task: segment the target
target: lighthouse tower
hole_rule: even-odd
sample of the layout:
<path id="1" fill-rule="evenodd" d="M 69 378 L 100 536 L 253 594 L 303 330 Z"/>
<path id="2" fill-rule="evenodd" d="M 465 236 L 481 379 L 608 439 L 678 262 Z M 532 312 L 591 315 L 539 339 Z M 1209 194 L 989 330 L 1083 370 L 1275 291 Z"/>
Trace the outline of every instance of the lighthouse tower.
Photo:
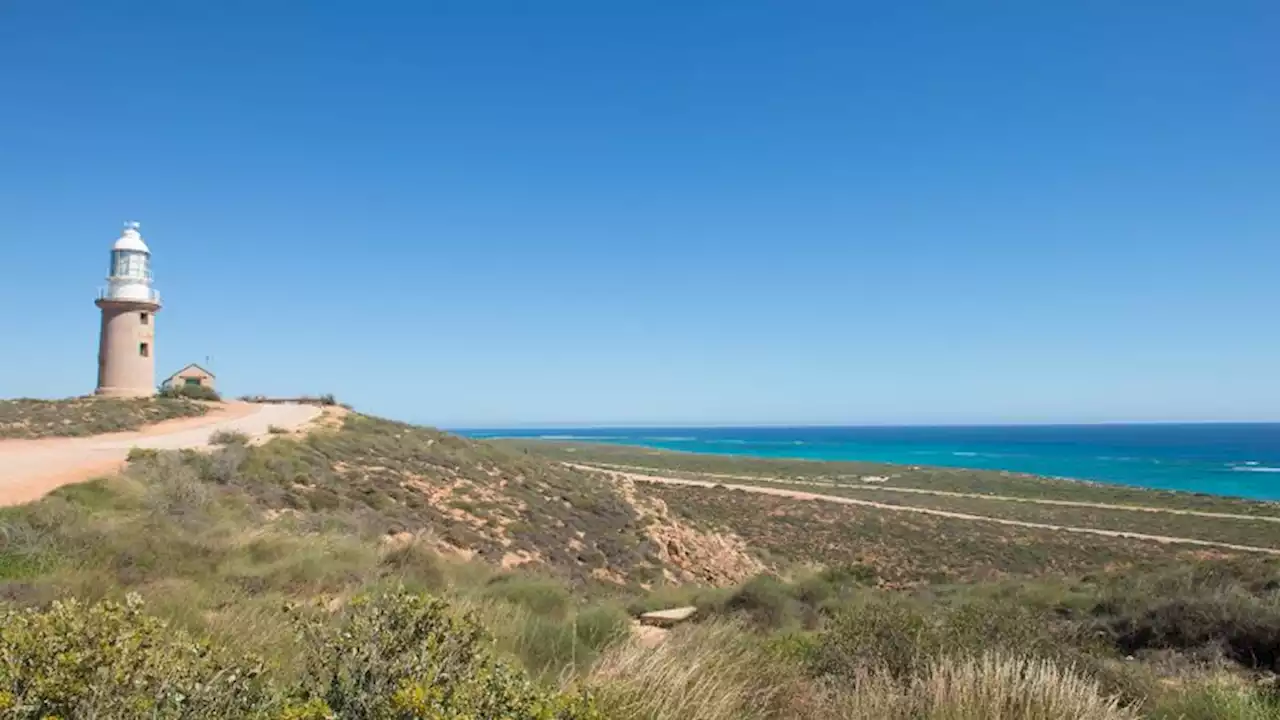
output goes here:
<path id="1" fill-rule="evenodd" d="M 96 304 L 102 311 L 98 367 L 97 394 L 112 397 L 134 397 L 149 396 L 155 394 L 154 341 L 155 315 L 161 307 L 159 294 L 151 288 L 150 252 L 139 232 L 139 223 L 130 221 L 112 247 L 110 270 L 106 288 L 100 291 Z"/>

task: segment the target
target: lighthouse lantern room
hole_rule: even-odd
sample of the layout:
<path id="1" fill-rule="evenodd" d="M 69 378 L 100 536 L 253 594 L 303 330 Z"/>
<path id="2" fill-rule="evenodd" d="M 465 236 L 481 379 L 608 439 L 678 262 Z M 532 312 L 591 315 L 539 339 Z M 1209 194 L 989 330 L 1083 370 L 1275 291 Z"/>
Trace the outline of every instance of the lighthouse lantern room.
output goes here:
<path id="1" fill-rule="evenodd" d="M 129 222 L 113 245 L 107 286 L 100 292 L 96 303 L 102 312 L 98 367 L 97 394 L 118 397 L 151 396 L 155 391 L 154 359 L 155 355 L 155 315 L 161 308 L 159 294 L 151 287 L 150 252 L 139 231 L 139 222 Z"/>

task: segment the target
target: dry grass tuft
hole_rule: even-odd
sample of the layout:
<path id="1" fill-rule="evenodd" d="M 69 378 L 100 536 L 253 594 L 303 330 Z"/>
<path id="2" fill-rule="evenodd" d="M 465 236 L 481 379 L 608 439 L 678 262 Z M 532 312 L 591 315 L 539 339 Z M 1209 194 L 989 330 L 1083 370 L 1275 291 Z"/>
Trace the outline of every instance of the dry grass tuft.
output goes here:
<path id="1" fill-rule="evenodd" d="M 637 641 L 622 644 L 605 653 L 588 679 L 606 716 L 620 720 L 747 720 L 787 716 L 778 709 L 788 702 L 797 686 L 798 680 L 769 658 L 767 653 L 751 636 L 747 628 L 735 623 L 720 622 L 685 628 L 673 633 L 657 648 L 642 647 Z"/>
<path id="2" fill-rule="evenodd" d="M 1105 694 L 1097 683 L 1071 668 L 1046 660 L 991 653 L 979 656 L 944 659 L 934 663 L 919 676 L 899 681 L 883 670 L 862 669 L 847 686 L 829 688 L 821 704 L 830 715 L 845 720 L 1136 720 L 1139 716 L 1121 704 L 1117 698 Z"/>

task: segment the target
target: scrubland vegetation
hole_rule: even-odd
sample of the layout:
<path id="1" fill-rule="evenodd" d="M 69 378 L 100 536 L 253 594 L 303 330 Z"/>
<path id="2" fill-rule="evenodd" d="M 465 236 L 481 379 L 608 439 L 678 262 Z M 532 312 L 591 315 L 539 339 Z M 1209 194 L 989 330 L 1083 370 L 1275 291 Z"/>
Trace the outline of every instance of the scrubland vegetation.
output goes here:
<path id="1" fill-rule="evenodd" d="M 129 399 L 84 397 L 67 400 L 38 400 L 32 399 L 0 400 L 0 439 L 29 439 L 58 436 L 83 436 L 133 430 L 168 419 L 198 416 L 208 412 L 206 405 L 183 398 L 145 398 Z"/>
<path id="2" fill-rule="evenodd" d="M 494 442 L 555 460 L 636 468 L 649 472 L 704 480 L 719 477 L 727 483 L 783 481 L 820 484 L 811 491 L 826 492 L 833 488 L 873 490 L 889 487 L 1033 499 L 1119 504 L 1187 510 L 1280 517 L 1280 503 L 1257 501 L 1193 493 L 1165 491 L 1042 477 L 1015 472 L 898 465 L 868 462 L 837 462 L 762 458 L 667 451 L 596 443 L 504 439 Z M 866 477 L 883 478 L 887 485 L 864 482 Z"/>
<path id="3" fill-rule="evenodd" d="M 188 385 L 184 383 L 162 388 L 158 396 L 164 398 L 184 398 L 207 401 L 219 401 L 222 397 L 215 389 L 202 385 Z"/>
<path id="4" fill-rule="evenodd" d="M 517 448 L 351 415 L 343 428 L 271 439 L 257 447 L 229 435 L 210 453 L 137 451 L 123 475 L 63 488 L 37 503 L 0 511 L 0 718 L 617 718 L 623 720 L 738 720 L 1221 719 L 1280 718 L 1280 563 L 1269 557 L 1113 538 L 1107 539 L 768 497 L 721 489 L 633 484 L 561 465 Z M 700 607 L 696 620 L 648 643 L 636 637 L 631 617 L 642 611 L 685 604 Z"/>

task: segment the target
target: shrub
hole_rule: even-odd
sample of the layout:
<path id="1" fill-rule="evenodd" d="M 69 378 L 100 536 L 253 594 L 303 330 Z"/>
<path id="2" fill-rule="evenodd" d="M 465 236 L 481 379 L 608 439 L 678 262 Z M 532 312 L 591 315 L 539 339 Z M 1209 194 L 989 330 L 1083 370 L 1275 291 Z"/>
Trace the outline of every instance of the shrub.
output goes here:
<path id="1" fill-rule="evenodd" d="M 1211 682 L 1202 686 L 1185 689 L 1160 700 L 1148 711 L 1147 716 L 1151 720 L 1274 720 L 1280 716 L 1280 699 L 1261 691 L 1221 682 Z"/>
<path id="2" fill-rule="evenodd" d="M 769 628 L 780 628 L 792 623 L 799 612 L 798 604 L 791 594 L 791 588 L 774 576 L 762 575 L 750 579 L 728 598 L 723 609 L 732 612 L 742 612 L 759 626 Z"/>
<path id="3" fill-rule="evenodd" d="M 142 614 L 139 597 L 131 595 L 123 605 L 108 601 L 90 607 L 73 601 L 55 602 L 47 611 L 9 610 L 0 613 L 0 714 L 7 718 L 93 717 L 104 718 L 200 718 L 257 717 L 275 703 L 271 686 L 263 679 L 261 662 L 217 651 L 159 620 Z"/>
<path id="4" fill-rule="evenodd" d="M 1267 584 L 1251 587 L 1222 568 L 1210 567 L 1192 567 L 1181 573 L 1163 576 L 1138 577 L 1108 588 L 1092 609 L 1092 628 L 1103 633 L 1124 653 L 1131 654 L 1146 649 L 1167 649 L 1186 651 L 1221 648 L 1230 658 L 1250 668 L 1280 671 L 1280 591 Z"/>
<path id="5" fill-rule="evenodd" d="M 525 675 L 493 656 L 488 638 L 472 620 L 457 614 L 442 600 L 395 591 L 377 596 L 356 598 L 336 620 L 323 613 L 291 610 L 290 619 L 301 640 L 297 646 L 304 675 L 293 683 L 272 683 L 263 662 L 198 641 L 161 620 L 141 613 L 141 601 L 132 594 L 124 604 L 105 602 L 88 607 L 74 601 L 54 603 L 47 611 L 11 610 L 0 613 L 0 717 L 26 720 L 87 717 L 116 720 L 141 717 L 163 719 L 267 718 L 301 720 L 424 718 L 526 718 L 530 720 L 602 720 L 589 697 L 579 692 L 553 692 L 535 686 Z"/>
<path id="6" fill-rule="evenodd" d="M 881 669 L 896 678 L 908 677 L 915 671 L 920 657 L 929 651 L 923 645 L 932 644 L 930 621 L 908 600 L 885 596 L 870 596 L 844 608 L 834 616 L 812 650 L 809 659 L 810 671 L 817 676 L 857 677 L 858 673 L 869 666 Z"/>
<path id="7" fill-rule="evenodd" d="M 159 454 L 156 449 L 136 447 L 130 447 L 127 457 L 127 462 L 137 462 L 154 459 Z"/>
<path id="8" fill-rule="evenodd" d="M 487 636 L 470 617 L 456 615 L 444 601 L 394 590 L 379 596 L 356 598 L 336 623 L 314 614 L 299 613 L 294 616 L 306 648 L 307 672 L 299 698 L 343 718 L 398 718 L 402 717 L 479 718 L 515 717 L 546 720 L 604 720 L 592 707 L 590 699 L 578 693 L 541 691 L 519 672 L 493 656 Z"/>
<path id="9" fill-rule="evenodd" d="M 235 444 L 242 445 L 247 445 L 251 438 L 245 433 L 238 431 L 220 430 L 210 435 L 209 440 L 210 444 L 217 445 L 231 445 Z"/>
<path id="10" fill-rule="evenodd" d="M 861 669 L 871 667 L 884 670 L 899 680 L 919 674 L 932 662 L 951 656 L 975 656 L 992 649 L 1005 650 L 1023 655 L 1074 662 L 1080 654 L 1080 645 L 1065 642 L 1065 631 L 1058 631 L 1043 618 L 1020 606 L 988 601 L 967 601 L 954 606 L 927 606 L 911 599 L 880 592 L 870 592 L 847 602 L 836 611 L 819 637 L 810 656 L 811 671 L 818 676 L 853 676 Z"/>
<path id="11" fill-rule="evenodd" d="M 221 397 L 213 388 L 202 385 L 187 385 L 183 384 L 170 386 L 161 389 L 159 396 L 167 398 L 184 398 L 207 401 L 220 401 Z"/>
<path id="12" fill-rule="evenodd" d="M 273 424 L 268 426 L 267 431 L 269 434 L 276 435 L 281 435 L 288 434 L 290 431 L 287 429 Z"/>

